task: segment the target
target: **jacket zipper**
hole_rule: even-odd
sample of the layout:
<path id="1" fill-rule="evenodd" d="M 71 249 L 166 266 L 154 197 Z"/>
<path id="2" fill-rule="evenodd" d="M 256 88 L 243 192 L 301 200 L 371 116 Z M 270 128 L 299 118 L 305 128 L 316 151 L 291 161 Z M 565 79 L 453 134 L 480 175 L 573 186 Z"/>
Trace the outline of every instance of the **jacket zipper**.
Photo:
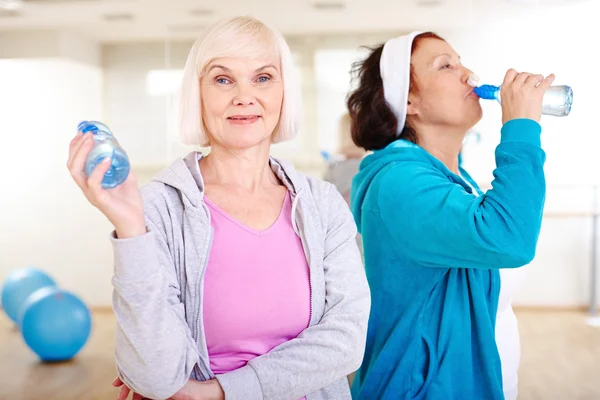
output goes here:
<path id="1" fill-rule="evenodd" d="M 309 269 L 309 278 L 310 300 L 310 307 L 309 322 L 309 326 L 312 326 L 313 312 L 313 275 L 311 269 L 312 264 L 311 261 L 309 249 L 306 242 L 304 224 L 301 217 L 300 219 L 303 229 L 299 229 L 299 234 L 304 251 L 307 262 Z M 296 207 L 296 213 L 301 214 L 301 213 L 297 205 Z M 293 215 L 292 217 L 292 221 L 296 221 Z M 298 191 L 298 196 L 300 193 Z"/>
<path id="2" fill-rule="evenodd" d="M 203 303 L 204 281 L 205 274 L 209 264 L 214 234 L 212 226 L 210 223 L 210 212 L 205 206 L 209 221 L 210 237 L 209 244 L 207 248 L 207 255 L 205 264 L 201 274 L 200 273 L 196 285 L 199 290 L 198 312 L 196 318 L 196 342 L 199 348 L 202 346 L 208 365 L 206 371 L 202 371 L 198 363 L 196 366 L 197 372 L 205 379 L 210 379 L 214 377 L 210 369 L 210 362 L 206 339 L 205 335 L 203 335 L 204 341 L 200 344 L 200 329 L 201 321 L 203 318 Z"/>

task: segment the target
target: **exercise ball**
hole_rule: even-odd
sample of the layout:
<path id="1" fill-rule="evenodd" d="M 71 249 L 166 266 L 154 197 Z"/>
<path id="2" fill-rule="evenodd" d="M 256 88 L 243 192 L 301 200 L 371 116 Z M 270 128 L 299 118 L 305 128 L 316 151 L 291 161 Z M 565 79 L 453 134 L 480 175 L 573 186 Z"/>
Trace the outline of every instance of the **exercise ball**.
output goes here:
<path id="1" fill-rule="evenodd" d="M 67 291 L 54 287 L 47 287 L 37 291 L 28 298 L 22 308 L 22 313 L 19 318 L 19 325 L 24 341 L 29 347 L 41 360 L 51 362 L 68 360 L 74 357 L 82 348 L 88 340 L 91 330 L 91 315 L 85 304 L 75 295 Z"/>
<path id="2" fill-rule="evenodd" d="M 9 318 L 16 324 L 22 305 L 31 294 L 39 289 L 46 287 L 56 287 L 55 281 L 45 272 L 35 268 L 23 268 L 16 270 L 9 274 L 4 283 L 2 289 L 1 297 L 2 307 Z"/>

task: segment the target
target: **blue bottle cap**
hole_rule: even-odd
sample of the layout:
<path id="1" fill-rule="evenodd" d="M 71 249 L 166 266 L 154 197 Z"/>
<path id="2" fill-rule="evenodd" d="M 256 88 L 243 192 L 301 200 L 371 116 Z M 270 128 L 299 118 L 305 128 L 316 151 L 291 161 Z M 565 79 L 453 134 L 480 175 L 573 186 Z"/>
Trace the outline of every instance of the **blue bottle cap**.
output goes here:
<path id="1" fill-rule="evenodd" d="M 498 86 L 490 85 L 482 85 L 477 87 L 476 88 L 475 86 L 474 91 L 479 97 L 483 99 L 494 100 L 496 99 L 496 94 L 499 89 L 499 87 Z"/>

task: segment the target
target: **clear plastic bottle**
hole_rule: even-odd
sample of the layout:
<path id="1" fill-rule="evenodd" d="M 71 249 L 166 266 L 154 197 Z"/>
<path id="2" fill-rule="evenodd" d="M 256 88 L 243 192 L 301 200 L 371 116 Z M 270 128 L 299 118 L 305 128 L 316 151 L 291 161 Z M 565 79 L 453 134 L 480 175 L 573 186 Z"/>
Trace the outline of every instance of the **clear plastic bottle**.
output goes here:
<path id="1" fill-rule="evenodd" d="M 89 133 L 93 135 L 94 141 L 94 145 L 86 160 L 84 172 L 89 177 L 97 165 L 107 157 L 111 157 L 111 166 L 105 174 L 101 184 L 103 188 L 108 189 L 116 187 L 124 182 L 128 177 L 130 170 L 130 163 L 127 154 L 121 147 L 109 128 L 103 123 L 96 121 L 81 121 L 76 128 L 84 134 Z"/>
<path id="2" fill-rule="evenodd" d="M 556 86 L 551 86 L 544 95 L 542 107 L 542 114 L 561 117 L 570 115 L 573 99 L 573 92 L 571 86 L 561 85 Z M 481 99 L 496 100 L 500 103 L 500 86 L 486 85 L 482 85 L 474 88 L 474 91 Z"/>

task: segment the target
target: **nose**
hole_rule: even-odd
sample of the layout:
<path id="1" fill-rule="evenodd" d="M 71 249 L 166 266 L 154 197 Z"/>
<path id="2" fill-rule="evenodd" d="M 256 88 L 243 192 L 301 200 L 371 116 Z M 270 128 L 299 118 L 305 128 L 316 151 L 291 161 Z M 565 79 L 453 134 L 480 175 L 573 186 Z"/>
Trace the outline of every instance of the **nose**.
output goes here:
<path id="1" fill-rule="evenodd" d="M 236 92 L 233 101 L 234 105 L 239 106 L 243 106 L 252 105 L 256 102 L 252 86 L 248 84 L 240 82 L 236 86 Z"/>
<path id="2" fill-rule="evenodd" d="M 461 80 L 462 82 L 467 84 L 472 87 L 474 87 L 478 85 L 478 81 L 479 79 L 476 74 L 475 74 L 469 69 L 465 67 L 464 66 L 462 72 L 461 76 Z"/>

